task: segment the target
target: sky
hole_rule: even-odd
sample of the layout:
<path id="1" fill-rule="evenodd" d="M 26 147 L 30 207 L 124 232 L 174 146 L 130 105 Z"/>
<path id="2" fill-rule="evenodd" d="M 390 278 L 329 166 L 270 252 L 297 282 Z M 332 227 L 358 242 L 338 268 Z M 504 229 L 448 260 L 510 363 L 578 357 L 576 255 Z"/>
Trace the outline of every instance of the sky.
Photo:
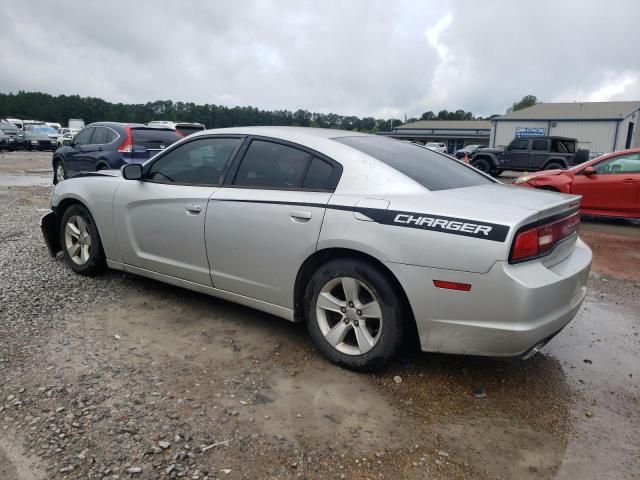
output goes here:
<path id="1" fill-rule="evenodd" d="M 633 0 L 538 0 L 534 2 L 487 0 L 359 0 L 285 1 L 141 0 L 77 1 L 21 0 L 4 7 L 0 20 L 0 92 L 33 91 L 99 97 L 112 102 L 135 103 L 163 100 L 294 110 L 300 108 L 316 112 L 387 118 L 419 117 L 423 112 L 462 109 L 484 116 L 503 112 L 515 101 L 530 93 L 545 102 L 640 100 L 640 33 L 640 2 Z"/>

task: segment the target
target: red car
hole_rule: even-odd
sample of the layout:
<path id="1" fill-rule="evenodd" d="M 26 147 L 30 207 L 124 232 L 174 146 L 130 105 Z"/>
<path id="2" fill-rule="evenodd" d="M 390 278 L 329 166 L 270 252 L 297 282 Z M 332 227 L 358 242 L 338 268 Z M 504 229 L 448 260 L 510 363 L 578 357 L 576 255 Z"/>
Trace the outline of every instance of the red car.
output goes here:
<path id="1" fill-rule="evenodd" d="M 582 195 L 581 209 L 583 214 L 632 218 L 640 218 L 640 148 L 624 150 L 605 155 L 566 170 L 550 170 L 538 172 L 519 177 L 515 180 L 514 185 L 522 186 L 573 194 Z"/>

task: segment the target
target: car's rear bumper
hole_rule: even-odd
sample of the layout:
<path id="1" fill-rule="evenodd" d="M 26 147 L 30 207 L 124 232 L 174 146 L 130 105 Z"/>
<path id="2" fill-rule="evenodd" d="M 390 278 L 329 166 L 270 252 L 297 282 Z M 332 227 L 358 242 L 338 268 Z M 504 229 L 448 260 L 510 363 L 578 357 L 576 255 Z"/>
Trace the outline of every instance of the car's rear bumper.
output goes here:
<path id="1" fill-rule="evenodd" d="M 493 356 L 524 356 L 533 348 L 546 342 L 563 328 L 577 313 L 586 295 L 586 286 L 592 255 L 588 246 L 578 239 L 572 253 L 562 262 L 547 268 L 539 260 L 511 266 L 506 262 L 498 262 L 485 274 L 454 271 L 391 263 L 387 264 L 405 289 L 414 314 L 423 351 Z M 435 288 L 432 280 L 441 280 L 471 284 L 471 290 L 467 292 Z"/>

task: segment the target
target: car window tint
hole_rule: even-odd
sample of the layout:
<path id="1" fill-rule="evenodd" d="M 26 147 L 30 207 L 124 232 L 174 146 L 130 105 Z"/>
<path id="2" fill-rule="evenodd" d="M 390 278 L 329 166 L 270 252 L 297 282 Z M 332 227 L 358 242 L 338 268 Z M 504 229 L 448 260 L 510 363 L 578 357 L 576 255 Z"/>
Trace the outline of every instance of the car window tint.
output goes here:
<path id="1" fill-rule="evenodd" d="M 219 185 L 222 181 L 232 154 L 242 140 L 237 138 L 206 138 L 195 140 L 179 146 L 163 155 L 151 165 L 146 176 L 149 180 L 165 183 L 174 183 L 194 185 Z"/>
<path id="2" fill-rule="evenodd" d="M 106 143 L 110 143 L 114 141 L 118 136 L 118 134 L 114 131 L 109 128 L 104 129 L 107 131 L 105 144 Z"/>
<path id="3" fill-rule="evenodd" d="M 314 157 L 303 182 L 303 188 L 322 190 L 326 189 L 331 190 L 335 188 L 334 175 L 334 167 L 327 162 L 316 157 Z"/>
<path id="4" fill-rule="evenodd" d="M 300 187 L 302 179 L 310 159 L 310 154 L 295 148 L 280 144 L 266 141 L 254 140 L 250 145 L 242 161 L 235 178 L 234 185 L 262 188 L 293 188 Z"/>
<path id="5" fill-rule="evenodd" d="M 594 166 L 595 169 L 598 174 L 619 174 L 640 173 L 640 154 L 632 154 L 626 155 L 618 156 L 600 163 Z"/>
<path id="6" fill-rule="evenodd" d="M 106 138 L 107 140 L 107 129 L 103 127 L 96 127 L 94 130 L 90 143 L 93 144 L 103 144 L 107 143 Z"/>
<path id="7" fill-rule="evenodd" d="M 537 139 L 532 141 L 532 150 L 539 151 L 547 151 L 548 145 L 548 140 Z"/>
<path id="8" fill-rule="evenodd" d="M 399 140 L 375 136 L 353 136 L 349 137 L 336 138 L 335 140 L 356 149 L 381 161 L 402 173 L 432 191 L 458 188 L 495 183 L 495 181 L 480 173 L 476 170 L 452 158 L 423 147 L 415 145 Z"/>
<path id="9" fill-rule="evenodd" d="M 516 140 L 512 142 L 510 146 L 510 150 L 527 150 L 528 148 L 528 140 L 521 139 L 523 140 Z"/>
<path id="10" fill-rule="evenodd" d="M 82 145 L 89 144 L 91 137 L 92 133 L 94 129 L 93 127 L 88 127 L 79 132 L 75 137 L 74 142 L 74 144 L 78 145 Z"/>

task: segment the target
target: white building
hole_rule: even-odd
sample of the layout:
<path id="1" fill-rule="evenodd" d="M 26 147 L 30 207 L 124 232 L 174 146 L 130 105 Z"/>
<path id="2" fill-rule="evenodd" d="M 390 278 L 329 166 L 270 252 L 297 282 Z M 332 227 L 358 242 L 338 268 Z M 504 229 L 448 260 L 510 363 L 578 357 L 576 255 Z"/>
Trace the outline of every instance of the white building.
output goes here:
<path id="1" fill-rule="evenodd" d="M 618 102 L 543 103 L 491 119 L 490 147 L 506 146 L 515 138 L 521 136 L 535 136 L 550 135 L 576 138 L 580 148 L 589 149 L 592 153 L 603 153 L 640 146 L 640 101 L 622 101 Z"/>

